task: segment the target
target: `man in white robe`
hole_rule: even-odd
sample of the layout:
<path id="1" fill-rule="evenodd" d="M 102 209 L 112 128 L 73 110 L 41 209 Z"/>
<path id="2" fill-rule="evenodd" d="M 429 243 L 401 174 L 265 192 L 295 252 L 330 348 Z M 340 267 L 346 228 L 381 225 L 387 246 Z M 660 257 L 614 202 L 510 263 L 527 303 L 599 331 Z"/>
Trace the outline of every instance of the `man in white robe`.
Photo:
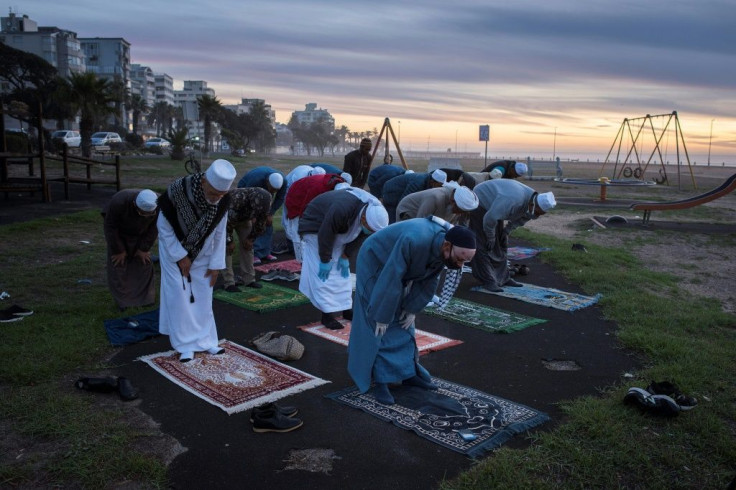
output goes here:
<path id="1" fill-rule="evenodd" d="M 212 293 L 219 271 L 225 268 L 227 213 L 229 206 L 228 191 L 236 175 L 234 167 L 227 160 L 215 160 L 206 171 L 177 179 L 159 199 L 160 212 L 158 222 L 161 275 L 159 332 L 169 336 L 172 347 L 181 354 L 180 361 L 187 362 L 193 359 L 196 351 L 218 354 L 224 352 L 218 345 L 218 338 L 212 306 Z"/>

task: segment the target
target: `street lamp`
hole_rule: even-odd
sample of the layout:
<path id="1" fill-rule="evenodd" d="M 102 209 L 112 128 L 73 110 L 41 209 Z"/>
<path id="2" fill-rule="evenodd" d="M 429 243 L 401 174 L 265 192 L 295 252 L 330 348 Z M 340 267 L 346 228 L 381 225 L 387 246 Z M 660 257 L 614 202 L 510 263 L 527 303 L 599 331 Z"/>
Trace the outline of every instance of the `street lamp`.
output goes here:
<path id="1" fill-rule="evenodd" d="M 709 143 L 708 158 L 708 166 L 710 166 L 711 152 L 712 135 L 713 131 L 713 125 L 714 119 L 711 120 L 710 131 Z"/>
<path id="2" fill-rule="evenodd" d="M 398 142 L 400 146 L 401 136 L 401 122 L 402 121 L 398 120 Z"/>
<path id="3" fill-rule="evenodd" d="M 555 127 L 554 131 L 553 150 L 553 161 L 556 155 L 556 139 L 557 127 Z"/>

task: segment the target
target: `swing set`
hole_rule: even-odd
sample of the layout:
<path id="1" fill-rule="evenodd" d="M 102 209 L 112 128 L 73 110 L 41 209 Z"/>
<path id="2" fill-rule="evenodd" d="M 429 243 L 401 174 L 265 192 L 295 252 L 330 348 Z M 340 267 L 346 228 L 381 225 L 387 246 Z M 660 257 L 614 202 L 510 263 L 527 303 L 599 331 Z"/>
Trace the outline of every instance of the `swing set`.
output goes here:
<path id="1" fill-rule="evenodd" d="M 384 160 L 390 156 L 390 149 L 389 134 L 393 141 L 399 156 L 402 165 L 404 169 L 408 170 L 408 166 L 403 155 L 388 117 L 387 116 L 381 129 L 372 153 L 372 162 L 380 146 L 384 133 L 386 134 L 384 156 Z"/>
<path id="2" fill-rule="evenodd" d="M 681 147 L 688 166 L 692 182 L 693 188 L 697 188 L 684 137 L 677 113 L 674 110 L 671 114 L 649 115 L 633 119 L 625 118 L 622 123 L 600 171 L 599 177 L 603 176 L 606 165 L 610 162 L 614 164 L 611 180 L 618 181 L 623 177 L 627 179 L 632 178 L 643 181 L 650 164 L 660 166 L 657 177 L 653 180 L 658 184 L 669 184 L 666 166 L 670 136 L 674 134 L 677 169 L 678 189 L 680 185 L 681 159 Z M 615 150 L 615 158 L 611 157 Z M 626 157 L 620 159 L 624 153 Z"/>

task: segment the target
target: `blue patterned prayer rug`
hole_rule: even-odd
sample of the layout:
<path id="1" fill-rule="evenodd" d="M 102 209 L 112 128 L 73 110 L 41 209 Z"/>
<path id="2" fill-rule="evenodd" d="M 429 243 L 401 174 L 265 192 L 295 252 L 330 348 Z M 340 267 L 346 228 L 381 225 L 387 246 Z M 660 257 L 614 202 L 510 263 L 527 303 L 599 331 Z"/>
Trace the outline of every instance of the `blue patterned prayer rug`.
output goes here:
<path id="1" fill-rule="evenodd" d="M 550 248 L 541 248 L 519 247 L 509 247 L 507 251 L 507 260 L 513 261 L 518 260 L 522 260 L 530 258 L 536 256 L 539 252 L 551 250 Z"/>
<path id="2" fill-rule="evenodd" d="M 406 430 L 412 430 L 418 435 L 442 446 L 474 458 L 498 447 L 514 435 L 524 432 L 549 420 L 546 414 L 520 404 L 464 386 L 434 377 L 433 381 L 439 388 L 436 392 L 417 387 L 401 385 L 390 389 L 396 403 L 392 405 L 384 405 L 378 402 L 369 391 L 363 395 L 355 386 L 325 396 L 338 402 L 361 410 Z"/>
<path id="3" fill-rule="evenodd" d="M 515 313 L 492 308 L 481 304 L 453 297 L 444 308 L 429 306 L 422 311 L 424 313 L 446 319 L 463 325 L 499 333 L 508 333 L 521 330 L 532 325 L 546 322 L 547 320 L 530 317 Z"/>
<path id="4" fill-rule="evenodd" d="M 587 296 L 529 284 L 523 284 L 523 287 L 504 287 L 501 292 L 492 292 L 480 286 L 472 287 L 470 291 L 481 292 L 487 294 L 494 294 L 531 303 L 567 311 L 573 311 L 593 305 L 598 301 L 601 295 Z"/>
<path id="5" fill-rule="evenodd" d="M 104 325 L 110 343 L 114 346 L 123 346 L 139 342 L 151 337 L 159 335 L 159 308 L 155 310 L 121 318 L 105 320 Z"/>

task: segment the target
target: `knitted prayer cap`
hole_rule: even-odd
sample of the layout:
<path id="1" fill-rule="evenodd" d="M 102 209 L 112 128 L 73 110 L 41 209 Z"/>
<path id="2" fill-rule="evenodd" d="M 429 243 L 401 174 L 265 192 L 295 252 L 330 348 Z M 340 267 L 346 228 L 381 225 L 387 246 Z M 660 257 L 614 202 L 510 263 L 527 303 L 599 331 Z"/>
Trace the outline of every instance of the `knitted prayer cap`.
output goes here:
<path id="1" fill-rule="evenodd" d="M 459 186 L 455 191 L 453 195 L 455 202 L 460 209 L 464 211 L 471 211 L 477 208 L 479 204 L 478 198 L 473 191 L 464 186 Z"/>
<path id="2" fill-rule="evenodd" d="M 553 192 L 542 193 L 537 195 L 537 204 L 542 211 L 546 212 L 556 206 L 556 201 Z"/>
<path id="3" fill-rule="evenodd" d="M 217 190 L 223 192 L 228 191 L 237 173 L 232 164 L 226 160 L 222 159 L 219 159 L 212 162 L 205 174 L 208 183 Z"/>
<path id="4" fill-rule="evenodd" d="M 151 190 L 146 189 L 139 192 L 136 198 L 135 203 L 138 208 L 139 209 L 144 212 L 150 213 L 156 210 L 157 204 L 157 194 Z"/>
<path id="5" fill-rule="evenodd" d="M 273 188 L 279 190 L 282 186 L 284 181 L 283 177 L 280 173 L 274 172 L 269 175 L 268 179 L 269 183 Z"/>
<path id="6" fill-rule="evenodd" d="M 515 171 L 517 175 L 521 176 L 527 174 L 528 170 L 528 166 L 525 163 L 521 162 L 516 162 L 514 168 Z"/>
<path id="7" fill-rule="evenodd" d="M 366 223 L 370 229 L 376 232 L 388 226 L 389 222 L 388 213 L 382 204 L 369 204 L 365 212 Z"/>

